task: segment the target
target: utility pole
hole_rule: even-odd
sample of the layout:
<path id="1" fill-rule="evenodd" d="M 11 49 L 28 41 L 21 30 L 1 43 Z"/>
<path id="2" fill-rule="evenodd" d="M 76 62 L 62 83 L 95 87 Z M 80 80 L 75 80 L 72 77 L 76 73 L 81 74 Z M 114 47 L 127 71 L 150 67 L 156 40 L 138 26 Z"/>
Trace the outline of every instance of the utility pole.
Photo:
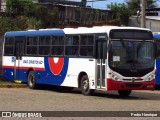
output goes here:
<path id="1" fill-rule="evenodd" d="M 146 27 L 145 12 L 146 6 L 146 0 L 141 0 L 141 27 L 144 28 Z"/>

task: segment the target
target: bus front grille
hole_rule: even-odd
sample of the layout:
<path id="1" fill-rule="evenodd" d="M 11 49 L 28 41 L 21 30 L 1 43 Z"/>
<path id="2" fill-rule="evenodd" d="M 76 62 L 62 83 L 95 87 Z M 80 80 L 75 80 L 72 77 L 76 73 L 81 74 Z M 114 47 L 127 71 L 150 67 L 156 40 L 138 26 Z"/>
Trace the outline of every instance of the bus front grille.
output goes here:
<path id="1" fill-rule="evenodd" d="M 126 87 L 131 88 L 138 88 L 142 85 L 140 84 L 125 84 Z"/>
<path id="2" fill-rule="evenodd" d="M 137 82 L 142 81 L 144 80 L 142 79 L 123 79 L 123 81 L 127 81 L 134 82 L 132 81 L 136 82 L 137 80 Z"/>

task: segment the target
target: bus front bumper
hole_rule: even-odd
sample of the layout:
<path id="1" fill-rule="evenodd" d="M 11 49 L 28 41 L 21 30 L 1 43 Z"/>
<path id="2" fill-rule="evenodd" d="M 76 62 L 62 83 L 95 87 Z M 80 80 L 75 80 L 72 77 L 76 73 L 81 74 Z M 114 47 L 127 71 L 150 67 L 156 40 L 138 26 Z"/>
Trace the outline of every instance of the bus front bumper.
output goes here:
<path id="1" fill-rule="evenodd" d="M 119 81 L 115 81 L 111 79 L 107 79 L 106 82 L 106 86 L 107 88 L 105 89 L 110 90 L 154 90 L 155 88 L 155 79 L 151 80 L 152 81 L 138 82 L 129 82 Z"/>

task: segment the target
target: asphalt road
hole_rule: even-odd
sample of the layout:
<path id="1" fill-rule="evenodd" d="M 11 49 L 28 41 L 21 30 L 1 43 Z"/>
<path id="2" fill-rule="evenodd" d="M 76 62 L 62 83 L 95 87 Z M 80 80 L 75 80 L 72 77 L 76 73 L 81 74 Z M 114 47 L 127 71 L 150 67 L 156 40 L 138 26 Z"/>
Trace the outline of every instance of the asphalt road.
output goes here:
<path id="1" fill-rule="evenodd" d="M 36 90 L 32 90 L 28 88 L 0 88 L 0 111 L 160 111 L 160 91 L 133 91 L 130 97 L 125 98 L 121 98 L 118 94 L 118 93 L 114 91 L 112 92 L 97 92 L 92 96 L 86 96 L 82 95 L 80 91 L 77 89 L 71 91 L 67 91 L 57 90 L 57 88 L 45 88 L 47 87 Z"/>

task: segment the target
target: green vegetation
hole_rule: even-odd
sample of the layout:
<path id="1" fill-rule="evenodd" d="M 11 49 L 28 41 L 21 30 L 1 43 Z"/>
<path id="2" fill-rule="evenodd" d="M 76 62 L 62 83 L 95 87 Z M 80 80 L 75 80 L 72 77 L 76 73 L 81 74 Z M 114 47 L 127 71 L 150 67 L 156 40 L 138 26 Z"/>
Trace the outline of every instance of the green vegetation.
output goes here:
<path id="1" fill-rule="evenodd" d="M 111 21 L 111 22 L 115 22 L 120 24 L 118 25 L 128 25 L 129 19 L 130 16 L 132 15 L 136 15 L 138 10 L 140 10 L 140 0 L 125 0 L 126 3 L 122 3 L 116 4 L 118 3 L 112 3 L 109 5 L 106 6 L 111 10 L 114 11 L 116 18 L 116 19 Z M 153 8 L 157 6 L 156 3 L 156 1 L 152 0 L 146 0 L 146 8 Z"/>
<path id="2" fill-rule="evenodd" d="M 6 0 L 6 16 L 4 16 L 0 17 L 0 34 L 4 34 L 7 31 L 12 31 L 21 30 L 32 29 L 47 28 L 52 26 L 55 25 L 57 16 L 58 16 L 58 8 L 55 7 L 51 8 L 50 9 L 45 6 L 38 4 L 33 3 L 32 0 Z"/>
<path id="3" fill-rule="evenodd" d="M 132 14 L 137 14 L 137 10 L 141 9 L 140 8 L 140 0 L 126 0 L 127 5 L 130 10 L 132 10 Z M 156 5 L 156 1 L 154 0 L 146 0 L 146 8 L 154 8 L 158 5 Z"/>
<path id="4" fill-rule="evenodd" d="M 106 7 L 110 8 L 113 12 L 114 10 L 114 12 L 116 15 L 115 16 L 117 17 L 115 21 L 119 22 L 121 26 L 122 25 L 127 25 L 129 21 L 129 17 L 130 17 L 132 12 L 128 7 L 128 6 L 123 3 L 121 4 L 120 2 L 119 4 L 115 3 L 114 4 L 112 3 Z"/>
<path id="5" fill-rule="evenodd" d="M 0 80 L 0 85 L 5 84 L 3 85 L 7 85 L 14 84 L 12 85 L 16 84 L 18 84 L 13 81 L 10 81 L 5 79 L 1 80 L 3 79 Z"/>
<path id="6" fill-rule="evenodd" d="M 59 10 L 57 7 L 49 6 L 48 7 L 44 5 L 33 3 L 32 0 L 6 0 L 6 10 L 5 14 L 6 15 L 0 16 L 0 34 L 4 34 L 7 31 L 13 31 L 30 29 L 49 28 L 57 27 L 59 25 L 58 21 L 59 17 Z M 128 25 L 129 19 L 129 17 L 137 12 L 140 8 L 140 0 L 125 0 L 125 5 L 124 3 L 122 4 L 112 3 L 109 5 L 107 5 L 107 7 L 114 11 L 110 18 L 109 16 L 107 19 L 108 24 L 119 25 Z M 103 18 L 103 16 L 101 16 L 101 21 L 97 19 L 99 16 L 98 11 L 92 12 L 88 12 L 84 11 L 88 14 L 83 13 L 84 17 L 84 24 L 87 20 L 88 23 L 100 23 L 107 22 Z M 152 8 L 156 6 L 156 1 L 154 0 L 148 0 L 146 1 L 147 3 L 146 8 Z M 81 10 L 77 8 L 76 13 L 80 14 L 82 14 L 78 12 Z M 64 24 L 62 20 L 60 24 Z M 80 20 L 79 19 L 80 23 L 82 18 L 79 18 Z M 117 19 L 112 19 L 115 18 Z"/>

